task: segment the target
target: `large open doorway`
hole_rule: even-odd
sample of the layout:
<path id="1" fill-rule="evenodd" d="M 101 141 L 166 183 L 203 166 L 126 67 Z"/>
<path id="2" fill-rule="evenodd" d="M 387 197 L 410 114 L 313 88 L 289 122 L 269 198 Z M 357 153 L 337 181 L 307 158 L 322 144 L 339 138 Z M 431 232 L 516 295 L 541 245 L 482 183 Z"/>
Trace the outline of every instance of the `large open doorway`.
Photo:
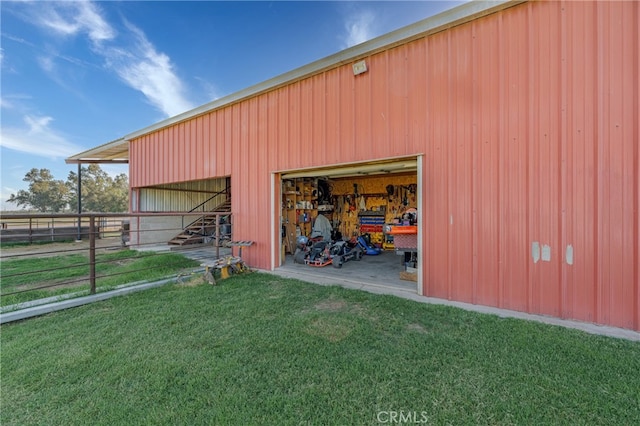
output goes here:
<path id="1" fill-rule="evenodd" d="M 420 195 L 421 156 L 285 172 L 280 174 L 275 183 L 280 192 L 275 191 L 276 202 L 281 206 L 279 221 L 280 227 L 280 251 L 274 266 L 280 269 L 302 277 L 332 279 L 375 285 L 389 286 L 420 293 L 421 277 L 419 232 L 422 202 Z M 301 261 L 302 257 L 296 255 L 301 236 L 307 239 L 318 237 L 325 230 L 323 241 L 327 238 L 326 227 L 317 224 L 329 222 L 331 230 L 331 244 L 335 245 L 336 241 L 347 241 L 358 246 L 363 255 L 359 261 L 357 254 L 341 260 L 340 267 L 324 258 L 320 262 Z"/>

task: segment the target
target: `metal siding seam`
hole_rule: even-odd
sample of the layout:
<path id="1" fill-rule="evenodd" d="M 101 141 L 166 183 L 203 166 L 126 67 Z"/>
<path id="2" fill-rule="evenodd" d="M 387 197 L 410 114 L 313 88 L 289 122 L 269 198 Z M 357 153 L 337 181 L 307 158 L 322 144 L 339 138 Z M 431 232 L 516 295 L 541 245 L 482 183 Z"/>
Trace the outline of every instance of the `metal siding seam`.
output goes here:
<path id="1" fill-rule="evenodd" d="M 293 119 L 291 101 L 292 97 L 293 85 L 286 86 L 286 101 L 284 105 L 284 110 L 281 116 L 282 123 L 286 128 L 286 137 L 284 141 L 282 140 L 278 143 L 282 144 L 283 153 L 283 158 L 282 158 L 278 169 L 280 170 L 289 166 L 294 167 L 297 165 L 293 158 L 292 154 L 293 150 L 291 145 L 294 138 L 293 131 Z"/>
<path id="2" fill-rule="evenodd" d="M 204 172 L 205 168 L 204 145 L 206 141 L 204 137 L 204 130 L 203 128 L 205 116 L 200 116 L 195 119 L 196 131 L 196 141 L 195 141 L 197 150 L 195 162 L 197 167 L 196 170 L 196 179 L 205 179 L 206 177 Z"/>
<path id="3" fill-rule="evenodd" d="M 498 90 L 493 92 L 493 112 L 491 116 L 491 132 L 492 136 L 489 142 L 488 154 L 490 165 L 488 172 L 490 180 L 487 186 L 490 193 L 490 199 L 488 203 L 490 207 L 490 216 L 486 219 L 492 228 L 489 234 L 492 238 L 491 252 L 494 254 L 486 260 L 489 274 L 486 284 L 490 306 L 501 306 L 500 295 L 500 227 L 501 223 L 499 214 L 500 194 L 500 166 L 499 162 L 501 150 L 501 141 L 503 136 L 501 126 L 501 100 L 504 93 L 504 78 L 501 45 L 500 31 L 502 24 L 502 13 L 498 13 L 495 18 L 496 24 L 492 34 L 495 40 L 496 49 L 495 56 L 499 77 Z"/>
<path id="4" fill-rule="evenodd" d="M 555 115 L 554 107 L 557 102 L 557 94 L 554 90 L 553 83 L 554 71 L 553 67 L 558 65 L 553 61 L 555 50 L 555 34 L 552 34 L 553 28 L 553 11 L 550 11 L 548 16 L 549 32 L 544 35 L 545 56 L 544 60 L 547 65 L 543 73 L 543 112 L 541 116 L 541 138 L 539 171 L 540 199 L 540 243 L 543 248 L 552 243 L 553 233 L 553 226 L 552 222 L 554 214 L 552 203 L 553 199 L 552 194 L 554 182 L 552 172 L 557 165 L 553 165 L 553 122 Z M 554 278 L 550 266 L 541 261 L 538 263 L 540 270 L 540 276 L 539 291 L 538 295 L 541 313 L 546 314 L 551 314 L 547 297 L 552 294 L 549 284 Z"/>
<path id="5" fill-rule="evenodd" d="M 640 46 L 633 37 L 625 37 L 624 34 L 632 34 L 637 31 L 638 21 L 634 21 L 633 5 L 625 4 L 618 4 L 621 10 L 622 18 L 622 25 L 620 30 L 622 37 L 620 41 L 622 52 L 621 64 L 622 68 L 622 75 L 620 80 L 621 112 L 621 136 L 625 143 L 622 154 L 623 166 L 625 170 L 624 174 L 622 207 L 624 228 L 622 231 L 624 264 L 621 273 L 624 287 L 621 292 L 621 296 L 626 308 L 619 325 L 626 328 L 633 328 L 636 309 L 634 295 L 635 297 L 636 286 L 634 280 L 635 259 L 634 240 L 634 218 L 637 214 L 634 210 L 635 168 L 635 150 L 639 142 L 638 139 L 634 139 L 634 126 L 639 115 L 637 109 L 634 116 L 634 97 L 628 94 L 633 93 L 634 84 L 637 84 L 638 74 L 634 73 L 635 59 Z"/>
<path id="6" fill-rule="evenodd" d="M 419 230 L 417 246 L 418 253 L 422 254 L 422 258 L 419 260 L 418 269 L 417 292 L 420 296 L 427 294 L 424 287 L 426 282 L 425 277 L 429 275 L 425 271 L 427 265 L 424 261 L 425 256 L 424 252 L 425 248 L 425 233 L 426 225 L 420 221 L 418 223 L 418 232 Z M 419 155 L 416 160 L 417 162 L 417 182 L 418 186 L 417 197 L 417 208 L 419 212 L 424 212 L 423 207 L 424 186 L 423 177 L 423 156 Z"/>
<path id="7" fill-rule="evenodd" d="M 355 91 L 355 79 L 346 71 L 341 74 L 341 89 L 346 83 L 346 90 L 341 90 L 341 96 L 344 100 L 343 93 L 348 93 L 348 98 L 341 102 L 346 107 L 342 109 L 348 111 L 349 118 L 347 122 L 341 120 L 342 132 L 342 145 L 348 147 L 347 155 L 351 158 L 355 158 L 355 150 L 357 129 L 356 124 L 356 111 L 355 104 L 356 100 Z"/>
<path id="8" fill-rule="evenodd" d="M 194 180 L 196 173 L 196 167 L 194 167 L 194 163 L 197 162 L 196 153 L 197 153 L 196 149 L 195 128 L 193 120 L 185 122 L 185 138 L 184 142 L 188 150 L 185 160 L 184 166 L 186 174 L 185 181 L 190 180 Z"/>
<path id="9" fill-rule="evenodd" d="M 230 178 L 230 185 L 233 191 L 235 185 L 233 181 L 235 155 L 234 157 L 234 149 L 235 151 L 233 136 L 234 138 L 233 127 L 233 123 L 234 107 L 227 107 L 225 110 L 221 131 L 222 140 L 224 141 L 224 147 L 225 167 L 226 173 Z M 232 199 L 232 205 L 233 203 L 233 197 Z"/>
<path id="10" fill-rule="evenodd" d="M 591 67 L 584 67 L 589 72 L 585 77 L 583 90 L 588 96 L 589 102 L 584 102 L 585 108 L 584 125 L 585 129 L 584 133 L 589 142 L 588 150 L 584 150 L 588 155 L 583 164 L 584 170 L 591 170 L 593 175 L 589 176 L 585 171 L 584 194 L 585 198 L 584 211 L 589 213 L 587 221 L 586 216 L 581 230 L 588 238 L 583 241 L 584 264 L 589 266 L 583 269 L 583 274 L 589 278 L 590 286 L 588 290 L 580 293 L 588 295 L 580 309 L 587 313 L 587 320 L 596 322 L 596 304 L 598 273 L 597 261 L 598 257 L 597 246 L 597 184 L 598 180 L 597 173 L 597 120 L 593 118 L 598 110 L 598 103 L 597 82 L 598 78 L 597 17 L 597 2 L 589 3 L 590 9 L 589 19 L 585 18 L 581 23 L 585 23 L 581 40 L 586 40 L 585 34 L 589 34 L 590 39 L 585 45 L 589 52 L 591 60 Z"/>
<path id="11" fill-rule="evenodd" d="M 407 94 L 406 90 L 407 56 L 407 45 L 403 45 L 389 52 L 387 64 L 388 75 L 393 76 L 390 80 L 390 86 L 391 90 L 388 91 L 389 100 L 387 109 L 389 117 L 387 129 L 387 138 L 388 142 L 385 146 L 386 150 L 384 156 L 396 156 L 405 152 L 406 141 L 405 134 L 406 122 L 408 114 L 405 108 Z"/>
<path id="12" fill-rule="evenodd" d="M 145 176 L 143 176 L 147 173 L 146 154 L 146 145 L 143 141 L 145 137 L 143 137 L 135 141 L 138 146 L 139 158 L 137 165 L 138 167 L 137 175 L 138 177 L 138 183 L 137 187 L 142 187 L 145 183 Z"/>
<path id="13" fill-rule="evenodd" d="M 151 181 L 151 174 L 153 170 L 152 166 L 151 155 L 150 141 L 151 141 L 154 135 L 150 135 L 144 139 L 145 154 L 144 159 L 144 178 L 143 185 L 145 186 L 150 185 Z"/>
<path id="14" fill-rule="evenodd" d="M 154 167 L 155 161 L 155 151 L 153 147 L 156 142 L 157 138 L 157 134 L 152 134 L 150 138 L 145 141 L 146 145 L 147 152 L 146 161 L 147 170 L 146 177 L 146 185 L 152 185 L 155 180 L 155 175 L 157 167 Z"/>
<path id="15" fill-rule="evenodd" d="M 457 85 L 453 84 L 453 79 L 458 77 L 456 68 L 457 62 L 457 55 L 452 55 L 452 50 L 458 53 L 458 49 L 452 49 L 453 40 L 452 39 L 459 31 L 448 31 L 446 40 L 447 50 L 448 79 L 447 82 L 449 97 L 447 112 L 448 116 L 448 133 L 449 135 L 448 144 L 457 144 L 457 132 L 453 132 L 457 125 L 458 111 L 454 109 L 454 104 L 456 99 Z M 455 262 L 453 231 L 450 221 L 447 221 L 447 256 L 446 293 L 447 299 L 454 299 L 458 292 L 453 290 L 453 266 Z M 453 194 L 452 188 L 453 174 L 453 166 L 455 150 L 450 150 L 447 159 L 447 172 L 446 176 L 448 189 L 446 211 L 447 215 L 451 214 L 453 202 L 452 200 Z"/>
<path id="16" fill-rule="evenodd" d="M 471 170 L 471 184 L 470 188 L 471 208 L 471 230 L 472 262 L 472 282 L 471 303 L 476 304 L 478 300 L 478 224 L 477 207 L 478 203 L 477 188 L 478 175 L 477 174 L 478 152 L 478 127 L 480 105 L 478 98 L 478 87 L 477 74 L 479 67 L 478 63 L 479 59 L 479 53 L 477 37 L 478 33 L 477 28 L 479 24 L 475 20 L 472 24 L 472 38 L 474 44 L 472 50 L 472 75 L 477 78 L 472 83 L 472 98 L 473 112 L 472 119 Z"/>
<path id="17" fill-rule="evenodd" d="M 249 178 L 248 169 L 254 166 L 248 160 L 249 133 L 247 127 L 250 105 L 246 103 L 239 104 L 239 115 L 238 128 L 239 146 L 236 174 L 239 180 L 241 195 L 239 198 L 238 212 L 240 213 L 240 222 L 234 230 L 234 238 L 239 239 L 243 239 L 245 229 L 249 228 L 250 224 L 249 218 L 251 206 L 250 205 L 251 189 L 249 185 Z"/>
<path id="18" fill-rule="evenodd" d="M 219 113 L 212 114 L 211 113 L 204 116 L 203 129 L 203 134 L 204 144 L 203 148 L 204 166 L 203 172 L 205 176 L 219 176 L 220 168 L 216 167 L 215 161 L 217 156 L 212 155 L 212 144 L 215 139 L 214 135 L 216 131 L 215 118 Z"/>
<path id="19" fill-rule="evenodd" d="M 423 62 L 425 79 L 424 90 L 424 110 L 422 114 L 417 116 L 418 120 L 423 120 L 426 126 L 424 137 L 425 148 L 424 151 L 426 154 L 423 158 L 423 178 L 422 182 L 423 206 L 423 216 L 425 224 L 425 234 L 429 236 L 424 242 L 422 259 L 424 280 L 423 285 L 423 294 L 426 296 L 434 296 L 432 278 L 434 274 L 430 261 L 432 257 L 432 239 L 434 226 L 431 214 L 432 197 L 433 191 L 430 191 L 430 184 L 433 174 L 432 159 L 429 154 L 431 145 L 433 140 L 433 126 L 431 125 L 432 115 L 430 112 L 431 87 L 431 83 L 429 61 L 431 53 L 430 47 L 432 43 L 431 38 L 426 38 L 425 41 Z"/>
<path id="20" fill-rule="evenodd" d="M 559 246 L 556 251 L 559 264 L 558 273 L 559 288 L 558 301 L 558 313 L 561 318 L 571 317 L 571 311 L 567 312 L 568 296 L 568 283 L 574 269 L 565 261 L 565 248 L 570 242 L 569 226 L 571 220 L 567 211 L 574 212 L 570 205 L 568 205 L 566 199 L 569 193 L 568 188 L 568 170 L 571 166 L 567 160 L 569 146 L 568 135 L 568 101 L 570 88 L 568 78 L 570 63 L 567 59 L 568 52 L 567 45 L 569 41 L 569 26 L 567 22 L 567 8 L 572 7 L 562 2 L 560 21 L 560 94 L 561 116 L 559 127 L 559 178 L 558 204 L 560 208 L 558 212 L 559 218 Z"/>
<path id="21" fill-rule="evenodd" d="M 329 138 L 327 123 L 328 118 L 327 113 L 327 74 L 326 72 L 322 74 L 322 85 L 320 93 L 320 103 L 322 119 L 322 124 L 320 127 L 320 144 L 323 150 L 322 157 L 322 164 L 333 164 L 332 155 L 329 154 L 331 146 L 326 142 Z"/>
<path id="22" fill-rule="evenodd" d="M 345 93 L 340 90 L 341 81 L 339 68 L 332 73 L 332 78 L 330 86 L 331 91 L 328 91 L 328 100 L 326 104 L 326 111 L 327 117 L 332 117 L 333 122 L 327 124 L 327 139 L 334 139 L 328 144 L 329 148 L 328 161 L 335 163 L 339 161 L 339 157 L 340 147 L 344 145 L 342 138 L 342 120 L 344 97 Z"/>
<path id="23" fill-rule="evenodd" d="M 640 330 L 640 169 L 640 151 L 639 142 L 634 145 L 634 166 L 635 174 L 634 209 L 635 213 L 634 220 L 635 255 L 634 266 L 634 275 L 635 295 L 634 299 L 635 305 L 634 310 L 635 314 L 634 319 L 634 330 Z M 638 25 L 634 25 L 635 35 L 633 39 L 635 42 L 635 54 L 633 59 L 634 65 L 633 75 L 637 76 L 640 75 L 640 30 Z M 636 117 L 640 115 L 640 83 L 638 78 L 634 78 L 635 88 L 633 97 L 634 103 L 634 113 Z M 640 141 L 640 127 L 639 120 L 633 120 L 634 132 L 633 136 L 635 141 Z M 640 22 L 640 5 L 634 1 L 633 6 L 635 9 L 635 22 Z"/>
<path id="24" fill-rule="evenodd" d="M 570 263 L 566 253 L 570 244 L 572 248 L 578 248 L 582 243 L 580 234 L 577 230 L 580 222 L 583 209 L 579 208 L 580 198 L 584 196 L 581 192 L 581 185 L 577 178 L 581 166 L 575 149 L 580 143 L 580 138 L 584 136 L 580 116 L 584 114 L 584 97 L 580 103 L 579 98 L 584 95 L 584 90 L 579 88 L 584 84 L 584 74 L 573 65 L 582 58 L 585 69 L 591 65 L 587 63 L 587 55 L 576 43 L 584 16 L 579 17 L 578 12 L 583 9 L 571 8 L 567 28 L 568 49 L 567 56 L 567 95 L 569 108 L 567 112 L 567 145 L 566 162 L 568 169 L 566 175 L 567 180 L 565 194 L 567 206 L 565 236 L 562 247 L 565 251 L 562 266 L 565 274 L 566 288 L 563 298 L 563 305 L 562 316 L 569 318 L 578 318 L 580 310 L 576 308 L 579 301 L 579 295 L 575 288 L 575 284 L 582 275 L 580 266 L 575 261 L 574 255 Z M 583 279 L 582 284 L 586 287 L 589 283 Z M 582 147 L 586 142 L 583 138 Z"/>
<path id="25" fill-rule="evenodd" d="M 290 132 L 289 153 L 290 157 L 289 162 L 292 168 L 301 168 L 302 164 L 300 150 L 301 128 L 301 111 L 300 107 L 301 99 L 301 82 L 297 82 L 291 86 L 289 102 L 290 110 Z"/>
<path id="26" fill-rule="evenodd" d="M 301 95 L 299 108 L 300 110 L 300 147 L 306 147 L 299 152 L 301 160 L 300 165 L 306 167 L 313 164 L 313 159 L 315 155 L 316 148 L 313 143 L 312 126 L 313 114 L 312 105 L 313 99 L 309 79 L 307 79 L 300 82 L 301 86 Z"/>
<path id="27" fill-rule="evenodd" d="M 277 170 L 277 159 L 280 154 L 280 147 L 277 142 L 277 137 L 279 129 L 279 115 L 278 102 L 281 91 L 276 91 L 269 94 L 269 100 L 267 108 L 267 114 L 268 130 L 266 143 L 268 156 L 267 159 L 267 170 Z M 272 179 L 276 178 L 275 174 Z"/>
<path id="28" fill-rule="evenodd" d="M 132 201 L 131 195 L 132 191 L 135 186 L 137 179 L 135 173 L 135 169 L 134 171 L 131 164 L 135 164 L 137 156 L 136 150 L 137 148 L 134 142 L 129 142 L 129 175 L 128 173 L 129 178 L 130 196 L 129 200 L 130 208 L 131 212 L 134 207 Z"/>
<path id="29" fill-rule="evenodd" d="M 335 90 L 336 72 L 333 70 L 326 73 L 325 72 L 323 114 L 325 118 L 324 123 L 324 132 L 325 138 L 324 142 L 325 148 L 324 164 L 333 164 L 337 161 L 335 156 L 338 137 L 336 133 L 337 124 L 337 118 L 339 115 L 339 102 L 337 102 L 337 90 Z"/>
<path id="30" fill-rule="evenodd" d="M 438 250 L 434 250 L 438 257 L 432 256 L 431 262 L 434 266 L 435 285 L 434 290 L 436 297 L 450 298 L 447 293 L 448 265 L 448 248 L 447 233 L 443 231 L 443 219 L 446 215 L 447 192 L 446 169 L 446 145 L 450 139 L 447 126 L 441 122 L 448 122 L 448 108 L 450 100 L 449 96 L 448 85 L 451 58 L 448 52 L 448 34 L 438 38 L 436 53 L 441 59 L 439 62 L 443 64 L 435 78 L 447 84 L 440 84 L 434 93 L 436 101 L 434 108 L 435 117 L 434 124 L 434 135 L 430 149 L 433 160 L 432 161 L 433 167 L 431 176 L 433 180 L 431 193 L 433 215 L 432 220 L 435 226 L 433 234 L 435 243 L 434 247 L 438 247 Z M 446 210 L 443 216 L 442 210 Z"/>
<path id="31" fill-rule="evenodd" d="M 275 160 L 276 165 L 275 170 L 280 170 L 284 168 L 286 164 L 290 164 L 289 157 L 290 130 L 289 123 L 289 87 L 279 90 L 278 115 L 278 130 L 275 141 L 278 151 L 278 155 Z"/>
<path id="32" fill-rule="evenodd" d="M 188 122 L 184 122 L 180 124 L 180 132 L 179 143 L 181 147 L 181 153 L 179 165 L 180 169 L 180 181 L 184 182 L 188 180 L 188 172 L 187 165 L 189 164 L 190 152 L 190 148 L 188 142 L 189 135 L 188 132 Z"/>
<path id="33" fill-rule="evenodd" d="M 314 89 L 314 118 L 316 122 L 314 133 L 314 139 L 319 149 L 315 163 L 322 165 L 331 164 L 328 157 L 327 132 L 327 116 L 326 112 L 327 94 L 327 72 L 323 72 L 315 77 L 316 83 Z"/>
<path id="34" fill-rule="evenodd" d="M 199 174 L 199 165 L 198 163 L 202 160 L 198 154 L 199 148 L 201 141 L 198 134 L 198 117 L 188 120 L 189 135 L 187 142 L 189 143 L 191 151 L 191 156 L 187 160 L 187 169 L 190 173 L 190 174 L 187 180 L 195 180 L 200 179 Z"/>
<path id="35" fill-rule="evenodd" d="M 414 152 L 416 151 L 410 148 L 409 131 L 410 126 L 409 99 L 409 78 L 411 63 L 411 57 L 415 52 L 418 46 L 422 44 L 422 40 L 411 43 L 408 47 L 407 57 L 405 63 L 406 63 L 404 75 L 403 96 L 404 101 L 403 104 L 404 111 L 403 118 L 403 125 L 402 129 L 403 135 L 403 145 L 395 144 L 396 148 L 393 152 L 395 156 L 405 152 Z M 420 152 L 425 152 L 421 150 Z"/>
<path id="36" fill-rule="evenodd" d="M 526 55 L 521 56 L 521 52 L 527 52 L 527 8 L 523 8 L 506 16 L 502 33 L 512 35 L 506 38 L 507 48 L 503 49 L 507 73 L 505 78 L 506 92 L 503 113 L 505 117 L 504 154 L 504 170 L 502 178 L 503 195 L 501 213 L 504 217 L 503 233 L 501 254 L 504 279 L 504 308 L 526 311 L 527 265 L 529 254 L 526 249 L 528 245 L 526 233 L 527 227 L 526 215 L 527 203 L 526 181 L 522 178 L 526 175 L 526 168 L 521 165 L 527 160 L 526 149 L 526 125 L 528 77 L 526 69 L 528 64 Z"/>
<path id="37" fill-rule="evenodd" d="M 184 178 L 184 148 L 183 144 L 184 136 L 184 122 L 177 125 L 173 137 L 173 143 L 176 149 L 176 157 L 175 157 L 177 165 L 178 179 L 183 182 Z"/>
<path id="38" fill-rule="evenodd" d="M 209 149 L 210 139 L 210 120 L 211 114 L 207 114 L 199 117 L 200 121 L 200 153 L 201 175 L 201 179 L 206 179 L 210 177 L 215 176 L 215 173 L 210 165 Z"/>
<path id="39" fill-rule="evenodd" d="M 529 81 L 528 89 L 529 117 L 527 121 L 528 127 L 528 158 L 527 177 L 528 199 L 527 220 L 528 224 L 527 243 L 533 242 L 536 238 L 536 217 L 534 214 L 534 208 L 536 205 L 536 199 L 534 193 L 535 157 L 534 145 L 536 145 L 536 130 L 534 124 L 536 117 L 536 109 L 538 97 L 536 79 L 539 78 L 537 71 L 534 64 L 538 64 L 537 57 L 537 39 L 534 39 L 535 18 L 533 5 L 529 2 L 528 6 L 528 24 L 529 52 L 528 59 Z M 534 296 L 537 278 L 537 266 L 530 261 L 527 262 L 528 268 L 528 287 L 527 312 L 533 313 L 537 313 L 537 306 L 535 302 Z M 536 10 L 540 5 L 536 4 Z"/>
<path id="40" fill-rule="evenodd" d="M 389 116 L 387 107 L 389 102 L 388 95 L 389 88 L 387 83 L 390 77 L 388 70 L 388 50 L 376 55 L 371 58 L 371 71 L 362 75 L 372 74 L 370 80 L 371 90 L 371 99 L 369 112 L 370 130 L 370 144 L 368 153 L 361 152 L 358 158 L 367 158 L 369 156 L 376 158 L 380 156 L 380 147 L 384 143 L 384 139 L 388 139 L 388 120 Z M 364 153 L 367 157 L 363 157 Z"/>
<path id="41" fill-rule="evenodd" d="M 419 119 L 425 112 L 425 108 L 420 102 L 426 98 L 420 94 L 424 91 L 425 73 L 423 67 L 425 60 L 423 50 L 425 43 L 424 39 L 411 44 L 411 50 L 408 56 L 407 76 L 405 80 L 405 84 L 404 91 L 406 95 L 406 101 L 405 108 L 407 115 L 405 122 L 405 143 L 399 152 L 415 152 L 419 150 L 424 153 L 424 149 L 418 148 L 425 143 L 426 138 L 419 136 L 425 125 L 424 120 Z"/>
<path id="42" fill-rule="evenodd" d="M 609 219 L 609 253 L 608 292 L 607 309 L 609 313 L 608 321 L 612 324 L 618 324 L 620 315 L 624 310 L 624 301 L 619 300 L 623 287 L 623 277 L 621 273 L 624 266 L 623 258 L 622 241 L 620 231 L 623 226 L 623 194 L 621 193 L 623 181 L 623 164 L 620 154 L 623 149 L 623 141 L 619 138 L 617 121 L 621 118 L 619 113 L 620 85 L 620 69 L 615 65 L 621 65 L 620 40 L 616 37 L 618 33 L 617 29 L 623 23 L 619 20 L 617 3 L 609 5 L 608 39 L 610 60 L 608 61 L 609 71 L 608 97 L 607 144 L 609 161 L 607 167 L 609 171 L 608 209 Z"/>
<path id="43" fill-rule="evenodd" d="M 563 40 L 564 36 L 562 22 L 565 8 L 564 3 L 560 3 L 557 7 L 556 21 L 557 37 L 560 41 L 560 48 L 556 48 L 556 57 L 558 61 L 558 68 L 554 75 L 554 91 L 557 95 L 558 112 L 552 120 L 554 137 L 557 142 L 557 146 L 554 151 L 552 144 L 550 150 L 553 155 L 554 168 L 550 169 L 554 172 L 553 183 L 550 187 L 555 193 L 550 194 L 550 198 L 553 202 L 551 213 L 552 236 L 550 243 L 552 250 L 552 256 L 549 266 L 551 267 L 550 276 L 555 287 L 554 291 L 550 293 L 554 296 L 547 301 L 550 305 L 549 309 L 554 316 L 561 316 L 561 305 L 560 305 L 562 286 L 561 280 L 563 251 L 561 247 L 562 236 L 561 215 L 562 165 L 561 156 L 563 143 L 562 136 L 563 119 L 565 115 L 563 111 L 563 100 L 565 91 L 562 82 L 563 70 L 565 66 L 564 59 L 562 55 Z"/>
<path id="44" fill-rule="evenodd" d="M 169 158 L 166 154 L 165 144 L 166 136 L 165 138 L 166 132 L 162 132 L 158 134 L 158 139 L 155 144 L 158 155 L 158 160 L 157 165 L 159 163 L 160 167 L 155 167 L 162 170 L 158 172 L 162 175 L 162 177 L 164 182 L 171 182 L 168 176 L 167 169 L 168 164 L 169 166 Z"/>
<path id="45" fill-rule="evenodd" d="M 198 155 L 198 151 L 200 143 L 198 132 L 198 123 L 197 121 L 198 117 L 192 119 L 187 122 L 189 131 L 189 135 L 187 139 L 187 143 L 189 144 L 191 153 L 190 157 L 187 158 L 187 162 L 185 166 L 189 172 L 188 181 L 195 180 L 199 179 L 199 167 L 198 163 L 202 160 Z"/>
<path id="46" fill-rule="evenodd" d="M 178 182 L 183 181 L 184 179 L 183 162 L 184 164 L 184 148 L 182 145 L 183 136 L 182 138 L 183 128 L 183 123 L 179 123 L 174 130 L 173 141 L 176 147 L 177 153 L 175 160 L 177 164 L 177 177 Z"/>
<path id="47" fill-rule="evenodd" d="M 604 60 L 599 59 L 606 54 L 602 37 L 602 23 L 604 20 L 602 9 L 604 7 L 602 2 L 596 2 L 597 9 L 595 30 L 597 35 L 596 39 L 597 55 L 597 75 L 596 94 L 597 116 L 596 120 L 594 120 L 596 139 L 594 146 L 596 188 L 596 214 L 594 223 L 596 239 L 595 238 L 596 270 L 596 285 L 594 289 L 594 322 L 603 322 L 602 307 L 602 299 L 600 295 L 602 291 L 603 256 L 601 247 L 603 238 L 603 226 L 601 222 L 602 215 L 602 195 L 604 192 L 604 186 L 602 172 L 602 156 L 601 149 L 604 136 L 602 131 L 603 126 L 601 122 L 604 113 L 604 109 L 602 95 L 604 88 L 603 76 L 604 74 Z"/>
<path id="48" fill-rule="evenodd" d="M 159 167 L 154 167 L 154 165 L 158 164 L 158 134 L 154 132 L 149 139 L 149 151 L 151 154 L 150 159 L 151 163 L 149 165 L 149 170 L 152 172 L 149 174 L 152 185 L 159 181 L 160 175 Z"/>
<path id="49" fill-rule="evenodd" d="M 227 143 L 223 136 L 224 134 L 224 117 L 227 109 L 224 109 L 208 115 L 209 125 L 209 138 L 207 144 L 207 150 L 205 155 L 208 155 L 210 175 L 215 176 L 224 176 L 229 174 L 225 166 L 225 153 L 227 149 Z"/>
<path id="50" fill-rule="evenodd" d="M 404 144 L 404 139 L 401 131 L 399 132 L 395 129 L 402 129 L 407 115 L 403 108 L 405 94 L 404 89 L 404 76 L 406 64 L 406 60 L 402 60 L 402 52 L 406 50 L 406 46 L 401 46 L 390 51 L 386 56 L 386 70 L 388 77 L 386 110 L 387 115 L 385 136 L 387 143 L 381 146 L 386 149 L 382 155 L 378 154 L 378 158 L 396 155 L 398 151 Z"/>
<path id="51" fill-rule="evenodd" d="M 174 182 L 181 182 L 181 175 L 182 167 L 181 162 L 179 159 L 182 152 L 181 139 L 180 140 L 181 131 L 180 127 L 176 127 L 178 128 L 168 129 L 165 131 L 175 152 L 175 154 L 171 162 L 174 163 Z"/>
<path id="52" fill-rule="evenodd" d="M 505 306 L 504 295 L 504 280 L 505 254 L 504 252 L 506 235 L 505 228 L 506 209 L 504 204 L 505 196 L 504 173 L 505 163 L 505 152 L 508 147 L 508 141 L 505 137 L 505 121 L 504 117 L 505 113 L 505 87 L 506 81 L 504 68 L 506 67 L 504 40 L 504 13 L 498 13 L 495 18 L 498 22 L 497 32 L 498 54 L 498 97 L 497 104 L 498 136 L 496 144 L 497 169 L 496 220 L 498 235 L 496 247 L 498 281 L 497 279 L 497 293 L 495 306 L 502 308 Z"/>

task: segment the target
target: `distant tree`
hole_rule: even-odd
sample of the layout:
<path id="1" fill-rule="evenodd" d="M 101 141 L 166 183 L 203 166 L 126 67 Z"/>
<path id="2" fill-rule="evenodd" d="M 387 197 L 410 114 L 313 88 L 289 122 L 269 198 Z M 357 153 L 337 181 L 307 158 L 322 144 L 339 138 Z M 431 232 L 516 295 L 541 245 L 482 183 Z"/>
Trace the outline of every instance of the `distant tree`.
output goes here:
<path id="1" fill-rule="evenodd" d="M 23 206 L 35 209 L 41 212 L 59 212 L 65 209 L 68 204 L 69 198 L 69 189 L 63 180 L 55 180 L 49 169 L 41 169 L 33 168 L 24 176 L 23 181 L 29 182 L 29 190 L 19 190 L 17 194 L 12 194 L 7 201 L 13 203 L 17 204 L 18 207 Z"/>
<path id="2" fill-rule="evenodd" d="M 96 164 L 91 164 L 87 167 L 81 167 L 82 179 L 82 208 L 83 212 L 124 212 L 128 211 L 128 194 L 129 188 L 127 174 L 120 174 L 113 178 L 104 171 Z M 77 187 L 78 177 L 76 172 L 70 172 L 67 181 L 67 186 L 70 194 L 69 201 L 71 209 L 75 209 L 77 205 Z"/>

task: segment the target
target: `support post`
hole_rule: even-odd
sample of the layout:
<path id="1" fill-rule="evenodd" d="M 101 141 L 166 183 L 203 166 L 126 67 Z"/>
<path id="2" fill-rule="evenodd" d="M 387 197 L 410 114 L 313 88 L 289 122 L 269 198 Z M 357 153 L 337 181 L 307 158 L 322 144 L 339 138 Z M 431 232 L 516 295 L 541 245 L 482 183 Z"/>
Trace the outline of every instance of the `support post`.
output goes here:
<path id="1" fill-rule="evenodd" d="M 82 189 L 81 178 L 81 163 L 78 163 L 77 184 L 77 209 L 78 213 L 77 236 L 77 241 L 81 241 L 82 239 L 81 231 L 82 221 L 81 215 L 82 211 L 81 190 Z"/>
<path id="2" fill-rule="evenodd" d="M 221 232 L 219 222 L 219 217 L 220 217 L 216 212 L 215 219 L 215 223 L 214 227 L 215 231 L 215 237 L 216 255 L 216 259 L 220 258 L 219 250 L 220 242 L 220 234 Z"/>
<path id="3" fill-rule="evenodd" d="M 89 265 L 90 269 L 89 273 L 90 281 L 90 294 L 96 294 L 96 275 L 95 266 L 96 262 L 95 231 L 95 216 L 91 214 L 90 218 L 89 229 Z"/>

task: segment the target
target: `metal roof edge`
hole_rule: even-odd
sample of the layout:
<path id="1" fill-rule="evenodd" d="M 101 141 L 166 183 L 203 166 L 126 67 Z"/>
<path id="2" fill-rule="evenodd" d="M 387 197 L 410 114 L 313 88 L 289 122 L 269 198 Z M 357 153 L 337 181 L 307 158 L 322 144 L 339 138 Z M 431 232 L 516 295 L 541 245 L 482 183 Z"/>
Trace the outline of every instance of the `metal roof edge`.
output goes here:
<path id="1" fill-rule="evenodd" d="M 380 36 L 368 41 L 338 52 L 234 93 L 215 100 L 190 110 L 128 134 L 123 139 L 130 140 L 163 128 L 170 126 L 223 107 L 311 76 L 393 47 L 470 21 L 531 0 L 479 0 L 465 3 L 430 17 Z"/>
<path id="2" fill-rule="evenodd" d="M 129 141 L 123 137 L 114 140 L 90 149 L 66 158 L 65 161 L 66 164 L 76 164 L 82 162 L 83 159 L 92 158 L 92 154 L 103 151 L 106 149 L 117 147 L 124 144 L 128 144 Z"/>

